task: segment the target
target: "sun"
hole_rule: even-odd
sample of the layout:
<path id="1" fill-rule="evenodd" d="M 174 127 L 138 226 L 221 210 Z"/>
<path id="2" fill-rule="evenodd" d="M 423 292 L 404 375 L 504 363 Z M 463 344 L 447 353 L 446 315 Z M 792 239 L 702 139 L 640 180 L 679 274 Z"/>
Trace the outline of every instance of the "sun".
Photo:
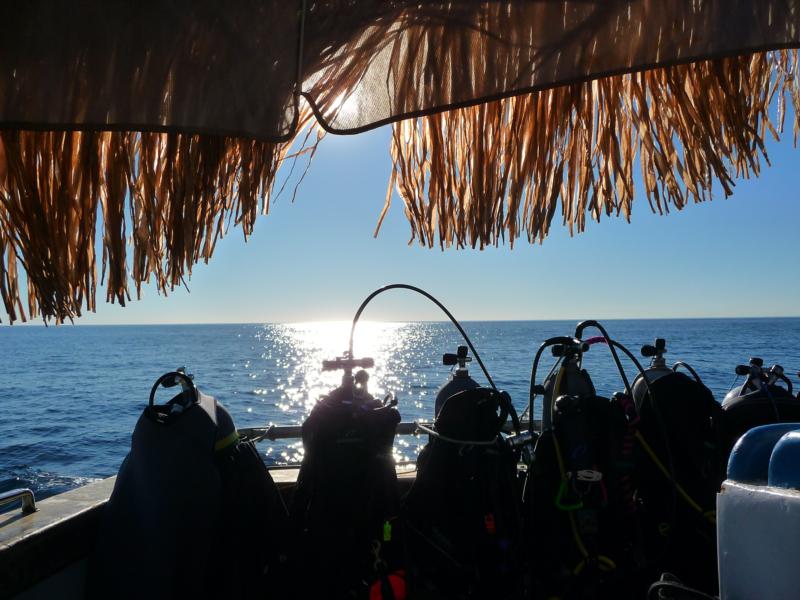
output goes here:
<path id="1" fill-rule="evenodd" d="M 359 113 L 358 93 L 343 94 L 338 95 L 328 106 L 329 116 L 329 120 L 347 123 L 353 120 Z"/>

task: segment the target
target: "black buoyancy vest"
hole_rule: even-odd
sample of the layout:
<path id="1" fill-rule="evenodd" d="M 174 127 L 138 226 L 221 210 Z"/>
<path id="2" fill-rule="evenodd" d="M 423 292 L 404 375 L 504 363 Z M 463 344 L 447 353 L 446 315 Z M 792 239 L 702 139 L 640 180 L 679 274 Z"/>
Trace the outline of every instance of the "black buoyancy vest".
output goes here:
<path id="1" fill-rule="evenodd" d="M 650 574 L 653 580 L 666 571 L 675 574 L 686 583 L 713 594 L 716 590 L 716 532 L 714 514 L 717 493 L 724 477 L 727 462 L 725 421 L 722 409 L 706 386 L 682 373 L 674 372 L 665 375 L 650 383 L 651 396 L 646 394 L 639 411 L 636 484 L 639 503 L 639 515 L 646 545 L 646 553 L 653 570 Z"/>
<path id="2" fill-rule="evenodd" d="M 529 544 L 531 598 L 561 597 L 566 598 L 632 597 L 634 584 L 629 576 L 634 568 L 635 557 L 636 523 L 629 480 L 633 470 L 631 431 L 626 409 L 619 402 L 594 395 L 559 397 L 555 406 L 552 429 L 544 431 L 537 441 L 525 488 L 526 538 Z"/>
<path id="3" fill-rule="evenodd" d="M 229 413 L 211 397 L 199 393 L 200 401 L 179 414 L 170 415 L 163 407 L 146 407 L 132 434 L 131 449 L 120 468 L 111 497 L 104 508 L 96 551 L 89 562 L 88 598 L 216 598 L 223 594 L 257 593 L 261 597 L 283 597 L 274 577 L 288 530 L 288 514 L 272 479 L 251 443 L 239 441 Z"/>
<path id="4" fill-rule="evenodd" d="M 302 426 L 304 455 L 291 508 L 291 514 L 297 540 L 295 553 L 296 569 L 302 575 L 298 582 L 298 595 L 304 598 L 359 598 L 367 595 L 369 587 L 402 563 L 401 529 L 397 521 L 399 506 L 396 475 L 392 449 L 395 432 L 400 416 L 396 408 L 385 406 L 357 388 L 340 387 L 319 401 Z"/>
<path id="5" fill-rule="evenodd" d="M 214 554 L 216 574 L 211 576 L 211 587 L 217 589 L 213 597 L 260 598 L 286 599 L 295 597 L 291 594 L 294 584 L 286 563 L 291 533 L 288 511 L 277 487 L 252 442 L 239 441 L 228 448 L 217 452 L 216 461 L 220 474 L 222 488 L 221 521 Z"/>
<path id="6" fill-rule="evenodd" d="M 521 532 L 520 515 L 521 488 L 518 484 L 516 456 L 499 434 L 508 414 L 499 393 L 484 387 L 458 392 L 446 400 L 435 422 L 435 433 L 418 457 L 416 478 L 404 501 L 403 513 L 408 532 L 410 587 L 415 597 L 458 598 L 507 598 L 519 582 L 518 551 Z M 469 444 L 470 441 L 488 441 L 488 444 Z"/>

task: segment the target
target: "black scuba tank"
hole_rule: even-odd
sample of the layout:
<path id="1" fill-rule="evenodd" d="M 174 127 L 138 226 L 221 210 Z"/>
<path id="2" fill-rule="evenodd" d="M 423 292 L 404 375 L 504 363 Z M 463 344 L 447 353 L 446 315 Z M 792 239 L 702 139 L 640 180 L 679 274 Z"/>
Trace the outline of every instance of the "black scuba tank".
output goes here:
<path id="1" fill-rule="evenodd" d="M 643 356 L 647 358 L 651 358 L 651 362 L 648 368 L 644 370 L 644 375 L 651 384 L 661 377 L 673 373 L 673 369 L 667 366 L 664 356 L 667 352 L 666 345 L 666 341 L 662 338 L 657 338 L 654 345 L 644 345 L 641 350 Z M 642 401 L 647 391 L 647 387 L 643 379 L 642 374 L 638 374 L 632 386 L 633 399 L 638 410 L 641 405 Z"/>
<path id="2" fill-rule="evenodd" d="M 563 358 L 563 362 L 560 370 L 554 372 L 545 379 L 543 386 L 542 429 L 549 429 L 552 425 L 554 403 L 555 405 L 554 391 L 557 384 L 558 388 L 556 395 L 569 395 L 581 397 L 589 397 L 597 395 L 591 378 L 586 370 L 582 368 L 580 358 L 582 352 L 588 351 L 588 346 L 575 339 L 575 344 L 564 343 L 552 345 L 552 356 Z"/>
<path id="3" fill-rule="evenodd" d="M 468 350 L 467 346 L 459 346 L 455 354 L 447 353 L 443 354 L 443 364 L 447 366 L 456 366 L 451 378 L 440 388 L 435 399 L 435 404 L 434 417 L 438 416 L 443 405 L 448 398 L 459 392 L 480 387 L 478 383 L 470 377 L 466 364 L 472 360 L 468 355 Z"/>
<path id="4" fill-rule="evenodd" d="M 781 422 L 800 422 L 800 400 L 793 395 L 793 386 L 781 366 L 777 364 L 765 369 L 763 359 L 755 357 L 750 359 L 749 365 L 738 365 L 735 371 L 737 375 L 746 377 L 744 383 L 730 390 L 723 401 L 722 407 L 726 415 L 729 432 L 728 444 L 731 448 L 739 438 L 751 428 L 762 425 Z"/>

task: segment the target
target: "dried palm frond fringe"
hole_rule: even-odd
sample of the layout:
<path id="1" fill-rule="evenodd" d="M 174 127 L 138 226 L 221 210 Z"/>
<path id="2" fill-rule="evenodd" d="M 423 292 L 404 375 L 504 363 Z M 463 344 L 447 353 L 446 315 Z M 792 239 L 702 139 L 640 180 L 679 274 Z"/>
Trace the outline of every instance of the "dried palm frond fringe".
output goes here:
<path id="1" fill-rule="evenodd" d="M 26 319 L 17 273 L 17 258 L 27 274 L 27 311 L 30 316 L 40 315 L 60 321 L 81 315 L 82 307 L 94 311 L 98 272 L 95 244 L 98 215 L 102 210 L 102 263 L 100 280 L 107 279 L 106 300 L 124 305 L 130 298 L 129 277 L 140 294 L 142 283 L 153 280 L 161 293 L 180 285 L 195 263 L 208 260 L 232 219 L 249 236 L 258 213 L 267 213 L 276 171 L 286 156 L 291 143 L 272 143 L 220 137 L 171 133 L 1 131 L 0 136 L 0 292 L 9 320 Z M 132 248 L 132 258 L 127 255 L 128 240 Z"/>
<path id="2" fill-rule="evenodd" d="M 786 50 L 672 66 L 569 85 L 395 123 L 392 147 L 394 166 L 389 192 L 395 183 L 412 227 L 412 237 L 429 246 L 483 247 L 525 235 L 531 242 L 545 239 L 560 203 L 562 220 L 572 232 L 584 230 L 587 213 L 599 221 L 601 215 L 621 214 L 629 220 L 634 193 L 634 164 L 638 158 L 641 179 L 651 207 L 659 212 L 710 199 L 714 184 L 730 195 L 735 178 L 758 174 L 762 160 L 767 160 L 765 140 L 782 132 L 787 101 L 793 106 L 795 142 L 799 126 L 800 90 L 797 50 Z M 102 220 L 101 282 L 105 278 L 107 301 L 125 303 L 130 297 L 129 278 L 139 294 L 142 283 L 152 281 L 164 293 L 180 284 L 198 260 L 207 260 L 231 221 L 241 225 L 246 237 L 252 230 L 258 212 L 267 213 L 277 169 L 287 157 L 292 142 L 273 143 L 215 136 L 172 133 L 0 131 L 0 294 L 10 321 L 27 318 L 17 270 L 18 260 L 27 274 L 27 313 L 61 321 L 80 315 L 83 308 L 94 311 L 98 272 L 95 248 L 96 230 Z M 388 194 L 378 229 L 392 197 Z M 347 97 L 346 88 L 330 96 Z"/>
<path id="3" fill-rule="evenodd" d="M 507 236 L 511 246 L 523 233 L 530 242 L 543 241 L 560 206 L 561 218 L 571 233 L 584 231 L 587 214 L 598 221 L 602 214 L 631 216 L 637 156 L 643 185 L 652 210 L 664 214 L 673 206 L 680 210 L 688 203 L 710 200 L 713 185 L 719 185 L 725 196 L 731 194 L 735 178 L 759 174 L 762 159 L 769 164 L 764 139 L 782 133 L 788 98 L 794 109 L 794 138 L 797 143 L 800 109 L 800 85 L 797 50 L 784 50 L 673 66 L 579 83 L 400 122 L 394 125 L 392 149 L 396 185 L 412 229 L 412 238 L 427 246 L 483 247 L 497 244 Z M 378 229 L 391 200 L 388 195 Z"/>

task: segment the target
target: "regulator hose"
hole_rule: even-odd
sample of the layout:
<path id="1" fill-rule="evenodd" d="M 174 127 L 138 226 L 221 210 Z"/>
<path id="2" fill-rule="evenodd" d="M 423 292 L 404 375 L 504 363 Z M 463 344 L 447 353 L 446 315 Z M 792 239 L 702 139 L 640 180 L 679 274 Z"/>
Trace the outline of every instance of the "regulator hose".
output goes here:
<path id="1" fill-rule="evenodd" d="M 352 323 L 348 348 L 348 357 L 353 358 L 354 335 L 356 326 L 367 305 L 377 296 L 392 289 L 402 289 L 415 292 L 423 296 L 435 304 L 446 315 L 462 336 L 491 387 L 497 392 L 499 391 L 472 342 L 459 322 L 445 306 L 431 294 L 420 288 L 409 284 L 395 283 L 381 287 L 375 290 L 366 297 L 357 310 Z M 507 408 L 516 434 L 520 434 L 520 421 L 512 402 L 509 399 Z M 500 394 L 501 399 L 507 395 Z"/>

